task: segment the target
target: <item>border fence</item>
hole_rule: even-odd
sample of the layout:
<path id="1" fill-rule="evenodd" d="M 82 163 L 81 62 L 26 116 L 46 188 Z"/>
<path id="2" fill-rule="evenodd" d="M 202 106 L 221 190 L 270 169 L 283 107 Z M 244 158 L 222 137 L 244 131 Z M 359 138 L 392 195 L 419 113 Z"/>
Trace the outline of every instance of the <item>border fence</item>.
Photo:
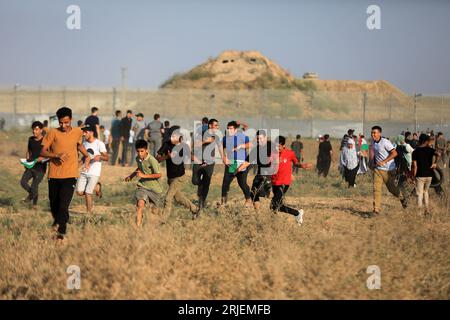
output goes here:
<path id="1" fill-rule="evenodd" d="M 450 94 L 436 95 L 417 94 L 410 96 L 395 92 L 388 93 L 368 92 L 341 92 L 312 90 L 306 91 L 295 89 L 276 90 L 268 89 L 236 90 L 168 89 L 146 90 L 119 90 L 115 88 L 97 89 L 26 87 L 16 85 L 12 88 L 0 88 L 0 118 L 5 118 L 5 128 L 26 127 L 34 120 L 48 119 L 62 104 L 72 108 L 75 121 L 79 119 L 84 120 L 93 106 L 99 107 L 101 123 L 108 127 L 115 110 L 142 112 L 147 120 L 152 118 L 154 113 L 160 113 L 163 120 L 167 119 L 189 130 L 193 130 L 193 124 L 204 116 L 217 118 L 222 123 L 234 119 L 246 122 L 251 128 L 278 128 L 281 134 L 300 134 L 305 137 L 312 137 L 327 133 L 334 137 L 340 137 L 351 127 L 357 132 L 368 134 L 371 126 L 377 124 L 382 126 L 386 136 L 393 136 L 404 130 L 417 132 L 432 130 L 450 134 Z"/>

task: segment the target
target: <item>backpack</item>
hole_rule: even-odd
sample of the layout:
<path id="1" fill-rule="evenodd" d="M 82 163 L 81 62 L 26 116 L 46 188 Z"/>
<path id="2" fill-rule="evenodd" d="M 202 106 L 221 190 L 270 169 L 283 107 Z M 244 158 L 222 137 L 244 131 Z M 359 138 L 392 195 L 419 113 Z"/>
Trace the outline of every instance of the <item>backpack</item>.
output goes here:
<path id="1" fill-rule="evenodd" d="M 410 173 L 408 162 L 406 158 L 407 153 L 406 146 L 404 145 L 398 145 L 396 148 L 397 153 L 397 157 L 395 157 L 395 162 L 397 169 L 398 174 Z"/>

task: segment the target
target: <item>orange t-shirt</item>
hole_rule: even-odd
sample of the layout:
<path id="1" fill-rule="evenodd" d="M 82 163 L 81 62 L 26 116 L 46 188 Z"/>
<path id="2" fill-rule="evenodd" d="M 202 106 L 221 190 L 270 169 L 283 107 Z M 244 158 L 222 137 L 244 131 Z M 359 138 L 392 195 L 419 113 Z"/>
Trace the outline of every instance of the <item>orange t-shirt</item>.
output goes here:
<path id="1" fill-rule="evenodd" d="M 48 178 L 60 179 L 71 178 L 78 178 L 78 150 L 77 146 L 82 143 L 82 136 L 83 134 L 81 129 L 77 127 L 73 127 L 71 131 L 67 133 L 62 131 L 58 128 L 52 129 L 45 135 L 42 142 L 43 148 L 48 147 L 48 150 L 53 153 L 68 153 L 68 158 L 66 161 L 62 162 L 57 159 L 50 159 Z"/>

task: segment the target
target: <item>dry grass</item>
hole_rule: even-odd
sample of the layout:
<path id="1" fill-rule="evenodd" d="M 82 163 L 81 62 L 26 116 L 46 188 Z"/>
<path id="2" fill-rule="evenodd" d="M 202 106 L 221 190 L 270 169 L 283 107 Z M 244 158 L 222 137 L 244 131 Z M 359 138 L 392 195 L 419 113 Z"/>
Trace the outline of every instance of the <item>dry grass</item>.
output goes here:
<path id="1" fill-rule="evenodd" d="M 317 180 L 313 171 L 303 172 L 288 192 L 287 202 L 305 209 L 305 224 L 299 228 L 292 217 L 282 213 L 274 215 L 269 212 L 267 200 L 263 202 L 263 211 L 258 215 L 245 209 L 237 183 L 233 185 L 231 206 L 221 214 L 211 208 L 198 221 L 192 221 L 187 210 L 179 208 L 166 225 L 161 225 L 159 216 L 147 214 L 141 231 L 133 228 L 134 211 L 132 196 L 133 187 L 119 181 L 130 170 L 104 166 L 103 182 L 106 186 L 104 199 L 97 202 L 95 220 L 88 223 L 80 213 L 73 214 L 66 245 L 58 248 L 50 239 L 50 215 L 46 208 L 46 182 L 41 183 L 42 197 L 39 210 L 34 212 L 24 208 L 17 201 L 25 195 L 18 185 L 21 171 L 16 158 L 8 154 L 14 141 L 23 140 L 23 136 L 7 137 L 2 135 L 1 163 L 6 173 L 0 179 L 0 299 L 383 299 L 450 299 L 449 218 L 448 207 L 434 198 L 434 215 L 430 218 L 419 217 L 414 207 L 406 213 L 390 195 L 384 203 L 387 214 L 374 218 L 362 218 L 363 214 L 370 211 L 371 201 L 370 177 L 358 178 L 358 190 L 347 190 L 334 170 L 328 180 Z M 381 290 L 368 290 L 366 286 L 366 270 L 369 265 L 378 265 L 381 270 Z M 81 290 L 68 290 L 66 269 L 69 265 L 78 265 L 81 270 Z M 209 200 L 218 200 L 222 171 L 217 167 Z M 306 141 L 307 161 L 313 160 L 316 147 L 314 141 Z M 77 198 L 73 201 L 72 212 L 83 211 L 82 201 Z M 195 189 L 189 185 L 185 187 L 191 198 L 195 200 Z M 20 151 L 23 144 L 13 144 Z"/>

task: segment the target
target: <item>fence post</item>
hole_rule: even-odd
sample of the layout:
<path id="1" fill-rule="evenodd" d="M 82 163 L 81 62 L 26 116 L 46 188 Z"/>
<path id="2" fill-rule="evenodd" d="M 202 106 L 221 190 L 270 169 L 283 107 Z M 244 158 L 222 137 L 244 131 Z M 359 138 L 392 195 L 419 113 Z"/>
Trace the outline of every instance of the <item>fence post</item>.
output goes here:
<path id="1" fill-rule="evenodd" d="M 113 87 L 113 99 L 112 103 L 113 113 L 112 111 L 114 117 L 115 114 L 116 108 L 116 102 L 117 92 L 115 87 Z"/>
<path id="2" fill-rule="evenodd" d="M 422 94 L 420 93 L 415 93 L 414 96 L 414 116 L 415 128 L 415 132 L 418 132 L 418 128 L 417 113 L 417 98 L 422 96 Z"/>
<path id="3" fill-rule="evenodd" d="M 367 98 L 367 92 L 364 92 L 363 95 L 363 133 L 365 136 L 365 131 L 366 127 L 365 129 L 366 119 L 366 114 Z"/>
<path id="4" fill-rule="evenodd" d="M 309 91 L 310 100 L 310 104 L 311 120 L 310 127 L 311 125 L 311 138 L 315 137 L 314 136 L 314 122 L 313 105 L 314 95 L 314 91 Z"/>
<path id="5" fill-rule="evenodd" d="M 17 114 L 17 95 L 19 84 L 15 84 L 14 86 L 13 101 L 13 122 L 15 126 Z"/>

